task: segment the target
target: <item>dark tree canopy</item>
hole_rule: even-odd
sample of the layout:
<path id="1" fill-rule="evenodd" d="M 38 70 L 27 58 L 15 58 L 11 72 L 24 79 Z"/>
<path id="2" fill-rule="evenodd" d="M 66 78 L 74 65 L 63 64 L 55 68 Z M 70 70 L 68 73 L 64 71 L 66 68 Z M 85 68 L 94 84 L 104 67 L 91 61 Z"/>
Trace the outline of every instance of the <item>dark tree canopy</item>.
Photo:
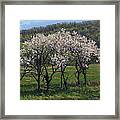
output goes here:
<path id="1" fill-rule="evenodd" d="M 79 22 L 72 22 L 66 23 L 68 22 L 54 24 L 50 25 L 48 25 L 45 27 L 36 27 L 26 30 L 21 30 L 20 33 L 20 38 L 21 42 L 23 42 L 27 40 L 30 40 L 32 37 L 33 36 L 37 33 L 43 33 L 45 35 L 52 34 L 61 30 L 61 28 L 65 28 L 67 32 L 68 31 L 73 31 L 73 30 L 82 35 L 82 36 L 86 36 L 88 39 L 92 39 L 92 40 L 96 41 L 97 46 L 100 47 L 100 21 L 98 20 L 94 20 L 90 21 L 84 21 L 77 23 Z"/>

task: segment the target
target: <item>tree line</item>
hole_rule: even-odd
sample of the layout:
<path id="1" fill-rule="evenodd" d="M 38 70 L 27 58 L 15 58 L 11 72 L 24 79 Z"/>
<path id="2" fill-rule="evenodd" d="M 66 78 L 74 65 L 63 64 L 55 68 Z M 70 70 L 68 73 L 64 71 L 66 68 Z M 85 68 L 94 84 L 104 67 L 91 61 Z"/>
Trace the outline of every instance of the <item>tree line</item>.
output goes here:
<path id="1" fill-rule="evenodd" d="M 93 20 L 91 21 L 72 22 L 66 22 L 54 24 L 45 26 L 46 27 L 39 26 L 41 27 L 34 27 L 30 29 L 26 30 L 21 30 L 20 33 L 20 38 L 21 42 L 25 42 L 24 41 L 32 39 L 33 36 L 38 33 L 41 33 L 47 36 L 48 34 L 52 34 L 57 32 L 61 30 L 63 28 L 70 32 L 75 31 L 79 34 L 83 36 L 85 36 L 89 39 L 91 39 L 95 41 L 98 47 L 100 47 L 100 21 L 98 20 Z"/>

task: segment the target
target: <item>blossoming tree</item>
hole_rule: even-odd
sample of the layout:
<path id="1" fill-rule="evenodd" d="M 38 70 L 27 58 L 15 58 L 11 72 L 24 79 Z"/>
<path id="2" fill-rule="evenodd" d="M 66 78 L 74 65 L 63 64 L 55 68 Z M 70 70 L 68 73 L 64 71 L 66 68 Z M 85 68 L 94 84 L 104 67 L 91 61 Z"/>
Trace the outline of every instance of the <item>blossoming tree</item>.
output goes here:
<path id="1" fill-rule="evenodd" d="M 40 89 L 40 81 L 45 79 L 47 91 L 49 90 L 51 80 L 52 81 L 53 76 L 60 67 L 61 79 L 61 89 L 63 86 L 63 82 L 64 84 L 64 86 L 67 90 L 67 81 L 68 77 L 65 77 L 65 71 L 66 67 L 72 63 L 73 60 L 74 64 L 74 65 L 76 69 L 77 78 L 78 82 L 78 85 L 80 85 L 80 76 L 81 72 L 84 76 L 85 82 L 86 85 L 86 71 L 91 60 L 92 61 L 94 59 L 98 61 L 99 61 L 100 54 L 99 56 L 99 50 L 96 44 L 93 40 L 90 40 L 74 31 L 73 32 L 65 31 L 63 28 L 62 30 L 58 32 L 53 34 L 48 34 L 50 35 L 46 36 L 42 34 L 37 34 L 29 41 L 24 42 L 21 48 L 21 66 L 23 66 L 24 72 L 21 76 L 21 80 L 27 72 L 31 74 L 37 82 L 38 86 L 38 92 Z M 50 65 L 52 69 L 52 73 L 50 73 L 49 74 L 48 69 Z"/>

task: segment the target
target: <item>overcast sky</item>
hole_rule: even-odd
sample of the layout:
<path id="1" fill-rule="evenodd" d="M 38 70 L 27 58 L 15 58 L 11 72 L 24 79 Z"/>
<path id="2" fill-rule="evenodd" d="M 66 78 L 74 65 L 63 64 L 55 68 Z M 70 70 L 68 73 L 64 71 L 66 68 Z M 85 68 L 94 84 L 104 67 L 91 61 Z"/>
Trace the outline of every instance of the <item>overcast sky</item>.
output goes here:
<path id="1" fill-rule="evenodd" d="M 81 20 L 23 20 L 21 21 L 20 22 L 20 28 L 21 30 L 25 29 L 29 29 L 33 27 L 46 26 L 47 25 L 59 23 L 70 22 L 81 22 Z"/>

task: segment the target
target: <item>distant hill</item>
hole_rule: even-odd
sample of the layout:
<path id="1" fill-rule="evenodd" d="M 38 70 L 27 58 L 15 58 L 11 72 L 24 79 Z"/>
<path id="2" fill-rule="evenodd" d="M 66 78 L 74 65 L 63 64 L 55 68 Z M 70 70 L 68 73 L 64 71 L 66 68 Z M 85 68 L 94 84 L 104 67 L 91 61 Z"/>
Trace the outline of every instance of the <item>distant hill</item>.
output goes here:
<path id="1" fill-rule="evenodd" d="M 61 30 L 61 28 L 65 28 L 68 31 L 74 31 L 72 30 L 76 31 L 83 36 L 83 35 L 90 39 L 94 40 L 95 41 L 96 41 L 98 47 L 100 47 L 100 21 L 98 20 L 94 20 L 90 21 L 84 21 L 77 23 L 79 22 L 72 22 L 66 23 L 68 22 L 54 24 L 50 25 L 48 25 L 45 27 L 36 27 L 26 30 L 21 30 L 20 33 L 20 41 L 23 42 L 27 40 L 30 40 L 34 34 L 35 35 L 37 33 L 42 33 L 46 35 L 54 33 Z"/>

